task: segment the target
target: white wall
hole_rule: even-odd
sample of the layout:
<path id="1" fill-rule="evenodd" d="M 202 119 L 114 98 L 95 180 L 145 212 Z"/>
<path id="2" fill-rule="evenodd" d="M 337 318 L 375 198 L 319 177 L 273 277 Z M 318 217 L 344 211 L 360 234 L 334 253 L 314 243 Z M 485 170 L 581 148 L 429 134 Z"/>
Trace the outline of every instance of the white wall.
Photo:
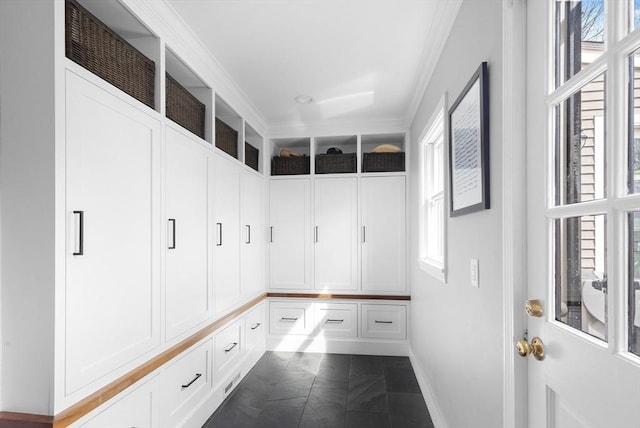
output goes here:
<path id="1" fill-rule="evenodd" d="M 0 4 L 0 176 L 1 196 L 0 213 L 1 247 L 0 288 L 1 368 L 2 384 L 0 408 L 5 410 L 49 414 L 51 409 L 50 397 L 40 392 L 52 386 L 54 307 L 54 149 L 54 76 L 53 72 L 54 44 L 53 30 L 54 16 L 54 2 L 29 2 L 14 0 L 2 0 Z M 28 409 L 15 403 L 32 403 Z"/>
<path id="2" fill-rule="evenodd" d="M 501 155 L 502 145 L 502 0 L 464 0 L 449 38 L 411 126 L 411 153 L 419 153 L 419 138 L 441 97 L 446 91 L 451 105 L 482 61 L 488 61 L 490 98 L 490 177 L 491 209 L 448 219 L 448 284 L 443 284 L 421 270 L 416 263 L 418 255 L 418 213 L 419 169 L 418 156 L 412 156 L 410 183 L 410 250 L 409 265 L 412 299 L 410 338 L 416 371 L 423 374 L 435 399 L 437 408 L 432 408 L 436 422 L 440 414 L 443 425 L 450 427 L 498 427 L 502 425 L 503 340 L 502 297 Z M 470 286 L 470 258 L 479 258 L 480 288 Z"/>

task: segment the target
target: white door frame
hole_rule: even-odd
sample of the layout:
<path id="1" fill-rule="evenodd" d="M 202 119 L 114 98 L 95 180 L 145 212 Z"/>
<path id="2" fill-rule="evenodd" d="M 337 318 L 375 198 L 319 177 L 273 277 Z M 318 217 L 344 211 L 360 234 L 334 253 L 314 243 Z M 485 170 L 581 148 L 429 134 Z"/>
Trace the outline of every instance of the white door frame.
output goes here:
<path id="1" fill-rule="evenodd" d="M 503 80 L 502 97 L 502 240 L 503 309 L 503 427 L 527 427 L 527 360 L 516 356 L 515 344 L 524 334 L 526 327 L 526 320 L 524 316 L 523 303 L 526 298 L 526 270 L 527 266 L 526 247 L 526 73 L 526 0 L 503 0 L 502 63 Z"/>

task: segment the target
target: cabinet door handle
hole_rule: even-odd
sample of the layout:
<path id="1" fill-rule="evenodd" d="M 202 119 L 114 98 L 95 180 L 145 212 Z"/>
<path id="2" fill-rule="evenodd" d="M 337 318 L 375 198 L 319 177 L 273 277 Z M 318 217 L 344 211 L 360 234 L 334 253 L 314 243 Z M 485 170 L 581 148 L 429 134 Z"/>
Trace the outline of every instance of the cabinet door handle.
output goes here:
<path id="1" fill-rule="evenodd" d="M 261 323 L 256 323 L 255 325 L 251 327 L 251 330 L 256 330 L 259 326 L 260 328 Z"/>
<path id="2" fill-rule="evenodd" d="M 223 226 L 222 228 L 222 223 L 216 223 L 218 231 L 218 241 L 216 244 L 216 246 L 222 246 L 222 232 Z"/>
<path id="3" fill-rule="evenodd" d="M 380 324 L 391 324 L 394 322 L 392 321 L 387 321 L 375 320 L 375 323 Z"/>
<path id="4" fill-rule="evenodd" d="M 225 353 L 227 353 L 234 349 L 238 344 L 237 342 L 233 342 L 229 347 L 225 349 Z"/>
<path id="5" fill-rule="evenodd" d="M 250 225 L 246 225 L 246 231 L 247 237 L 245 242 L 246 244 L 250 244 L 251 242 L 251 227 Z"/>
<path id="6" fill-rule="evenodd" d="M 366 241 L 366 226 L 362 226 L 362 242 L 365 243 Z"/>
<path id="7" fill-rule="evenodd" d="M 275 242 L 273 240 L 273 229 L 274 229 L 272 225 L 270 228 L 270 243 L 271 243 Z"/>
<path id="8" fill-rule="evenodd" d="M 73 211 L 74 216 L 78 215 L 78 220 L 76 223 L 76 236 L 77 242 L 76 247 L 77 251 L 74 251 L 73 254 L 75 256 L 80 256 L 84 255 L 84 211 Z"/>
<path id="9" fill-rule="evenodd" d="M 288 322 L 294 322 L 298 320 L 298 318 L 296 317 L 283 317 L 282 316 L 281 321 Z"/>
<path id="10" fill-rule="evenodd" d="M 176 220 L 174 219 L 168 219 L 169 232 L 170 238 L 171 236 L 170 244 L 168 245 L 168 249 L 176 249 Z"/>
<path id="11" fill-rule="evenodd" d="M 342 319 L 328 319 L 324 322 L 327 323 L 335 323 L 339 324 L 343 323 L 344 320 Z"/>
<path id="12" fill-rule="evenodd" d="M 182 388 L 185 389 L 189 387 L 195 382 L 203 375 L 198 373 L 196 375 L 189 383 L 181 385 Z"/>
<path id="13" fill-rule="evenodd" d="M 315 243 L 318 243 L 318 226 L 315 226 L 315 238 L 314 236 Z"/>

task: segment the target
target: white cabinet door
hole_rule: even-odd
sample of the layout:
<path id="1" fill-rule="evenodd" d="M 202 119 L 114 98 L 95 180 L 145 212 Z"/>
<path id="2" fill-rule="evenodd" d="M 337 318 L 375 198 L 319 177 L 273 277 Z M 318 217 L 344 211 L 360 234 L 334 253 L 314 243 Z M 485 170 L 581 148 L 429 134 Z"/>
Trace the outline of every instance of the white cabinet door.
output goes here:
<path id="1" fill-rule="evenodd" d="M 237 167 L 229 161 L 216 154 L 215 159 L 214 227 L 214 305 L 216 313 L 221 313 L 239 302 L 241 296 L 240 281 L 240 194 L 240 175 Z"/>
<path id="2" fill-rule="evenodd" d="M 399 175 L 393 177 L 364 177 L 361 182 L 362 233 L 362 282 L 364 291 L 385 292 L 406 291 L 406 260 L 405 201 L 405 177 Z"/>
<path id="3" fill-rule="evenodd" d="M 166 334 L 168 340 L 194 327 L 213 315 L 212 282 L 209 276 L 209 247 L 210 241 L 209 226 L 210 158 L 205 148 L 192 138 L 168 126 L 166 126 L 166 222 L 167 228 L 166 251 Z"/>
<path id="4" fill-rule="evenodd" d="M 319 178 L 315 180 L 314 205 L 315 220 L 314 235 L 314 288 L 318 290 L 357 290 L 357 255 L 358 245 L 357 222 L 358 206 L 356 178 Z"/>
<path id="5" fill-rule="evenodd" d="M 241 274 L 242 294 L 247 297 L 253 297 L 265 290 L 264 277 L 265 266 L 264 261 L 265 247 L 264 197 L 265 189 L 264 180 L 254 174 L 245 172 L 241 178 L 241 202 L 242 215 L 241 226 L 241 263 L 242 267 Z"/>
<path id="6" fill-rule="evenodd" d="M 65 351 L 65 396 L 127 364 L 160 344 L 159 326 L 160 290 L 159 283 L 160 237 L 160 134 L 158 121 L 119 98 L 68 72 L 66 76 L 66 202 L 67 230 L 64 347 Z"/>
<path id="7" fill-rule="evenodd" d="M 270 254 L 269 258 L 270 268 L 270 288 L 277 289 L 311 289 L 310 260 L 311 221 L 310 216 L 310 181 L 306 179 L 291 179 L 289 180 L 270 180 Z"/>

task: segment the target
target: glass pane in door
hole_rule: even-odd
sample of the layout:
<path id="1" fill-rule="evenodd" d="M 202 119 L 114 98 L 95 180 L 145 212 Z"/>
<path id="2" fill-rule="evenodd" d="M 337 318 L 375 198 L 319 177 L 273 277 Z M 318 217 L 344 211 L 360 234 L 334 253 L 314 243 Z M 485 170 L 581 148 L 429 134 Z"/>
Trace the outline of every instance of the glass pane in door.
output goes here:
<path id="1" fill-rule="evenodd" d="M 606 307 L 607 286 L 606 263 L 606 215 L 589 215 L 555 220 L 555 319 L 572 327 L 603 340 L 607 338 L 607 316 Z"/>
<path id="2" fill-rule="evenodd" d="M 605 74 L 601 74 L 555 107 L 555 150 L 556 154 L 555 169 L 555 179 L 556 187 L 555 204 L 561 205 L 600 199 L 606 197 L 605 186 L 606 169 L 605 148 Z"/>
<path id="3" fill-rule="evenodd" d="M 628 122 L 629 126 L 628 133 L 629 140 L 628 149 L 628 178 L 627 180 L 629 193 L 636 193 L 640 192 L 640 48 L 629 56 L 629 101 Z"/>
<path id="4" fill-rule="evenodd" d="M 640 211 L 629 213 L 629 278 L 628 282 L 629 286 L 628 293 L 628 343 L 629 341 L 628 351 L 640 356 Z"/>
<path id="5" fill-rule="evenodd" d="M 629 8 L 629 31 L 632 31 L 640 27 L 640 0 L 628 0 L 630 5 Z"/>
<path id="6" fill-rule="evenodd" d="M 560 86 L 601 55 L 605 48 L 605 17 L 606 9 L 605 0 L 556 0 L 555 15 L 555 75 L 556 87 Z"/>

